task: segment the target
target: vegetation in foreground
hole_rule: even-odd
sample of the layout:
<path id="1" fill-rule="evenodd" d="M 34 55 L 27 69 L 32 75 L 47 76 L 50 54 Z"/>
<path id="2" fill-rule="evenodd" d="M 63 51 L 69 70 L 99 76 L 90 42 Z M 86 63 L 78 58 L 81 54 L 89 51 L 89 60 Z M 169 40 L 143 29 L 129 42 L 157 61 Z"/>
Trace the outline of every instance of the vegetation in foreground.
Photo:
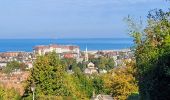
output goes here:
<path id="1" fill-rule="evenodd" d="M 27 97 L 24 97 L 24 99 L 28 99 L 32 98 L 32 93 L 30 89 L 32 83 L 35 83 L 36 89 L 35 88 L 36 98 L 37 100 L 41 100 L 44 98 L 52 100 L 54 100 L 51 98 L 65 100 L 65 98 L 73 99 L 74 100 L 86 99 L 89 100 L 94 94 L 115 94 L 112 96 L 114 96 L 118 98 L 122 96 L 122 99 L 125 98 L 132 93 L 138 91 L 135 79 L 132 73 L 134 72 L 131 68 L 133 67 L 129 66 L 128 68 L 121 68 L 118 70 L 114 70 L 107 74 L 96 74 L 89 76 L 90 75 L 85 75 L 78 66 L 74 67 L 73 66 L 74 73 L 72 74 L 67 73 L 65 69 L 63 61 L 58 58 L 56 53 L 53 52 L 53 53 L 46 54 L 48 55 L 38 57 L 34 65 L 34 67 L 31 71 L 31 76 L 29 80 L 28 79 L 28 84 L 26 90 Z M 126 93 L 119 94 L 118 91 L 124 91 L 122 90 L 126 88 L 127 88 L 128 92 Z M 115 72 L 115 76 L 111 77 L 109 75 Z M 124 75 L 124 78 L 119 78 L 122 77 L 121 74 Z M 125 77 L 129 77 L 127 81 Z M 117 91 L 114 90 L 118 87 Z M 72 64 L 74 65 L 75 64 L 76 66 L 76 63 Z M 118 92 L 117 93 L 117 94 L 114 93 Z"/>
<path id="2" fill-rule="evenodd" d="M 170 19 L 169 21 L 170 15 L 170 11 L 165 12 L 161 10 L 154 10 L 149 13 L 148 18 L 148 23 L 147 27 L 143 30 L 141 31 L 137 30 L 139 29 L 132 20 L 131 18 L 127 18 L 129 19 L 127 20 L 132 27 L 131 31 L 131 35 L 134 37 L 135 45 L 136 43 L 135 50 L 136 63 L 137 71 L 137 75 L 139 89 L 140 99 L 143 100 L 170 100 L 170 94 L 169 96 L 170 90 L 170 40 Z"/>

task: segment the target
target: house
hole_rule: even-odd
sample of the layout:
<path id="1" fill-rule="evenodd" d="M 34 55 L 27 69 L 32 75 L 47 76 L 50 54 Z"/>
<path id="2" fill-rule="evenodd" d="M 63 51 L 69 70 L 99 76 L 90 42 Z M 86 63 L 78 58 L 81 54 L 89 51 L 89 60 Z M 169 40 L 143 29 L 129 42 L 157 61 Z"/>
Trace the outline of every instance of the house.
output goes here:
<path id="1" fill-rule="evenodd" d="M 0 54 L 0 56 L 5 58 L 8 57 L 8 58 L 11 57 L 17 57 L 18 56 L 20 52 L 4 52 Z"/>
<path id="2" fill-rule="evenodd" d="M 89 75 L 93 74 L 98 73 L 97 69 L 93 63 L 91 61 L 87 66 L 87 67 L 84 71 L 85 74 L 91 74 Z"/>
<path id="3" fill-rule="evenodd" d="M 27 69 L 29 69 L 33 68 L 33 62 L 25 62 L 26 66 L 27 64 Z"/>
<path id="4" fill-rule="evenodd" d="M 0 62 L 0 69 L 2 69 L 2 68 L 7 66 L 7 62 Z"/>
<path id="5" fill-rule="evenodd" d="M 32 60 L 32 56 L 33 54 L 29 52 L 15 51 L 11 52 L 4 52 L 0 53 L 0 62 L 9 62 L 13 61 L 24 62 L 29 60 L 30 62 Z"/>
<path id="6" fill-rule="evenodd" d="M 114 100 L 112 99 L 114 98 L 109 95 L 102 95 L 100 94 L 95 97 L 90 100 Z"/>

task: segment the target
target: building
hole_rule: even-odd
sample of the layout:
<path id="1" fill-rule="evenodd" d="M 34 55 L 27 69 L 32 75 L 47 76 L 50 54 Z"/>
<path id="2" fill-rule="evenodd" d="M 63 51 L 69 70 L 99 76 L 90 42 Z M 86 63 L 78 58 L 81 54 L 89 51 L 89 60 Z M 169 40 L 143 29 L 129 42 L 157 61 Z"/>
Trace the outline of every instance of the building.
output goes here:
<path id="1" fill-rule="evenodd" d="M 4 58 L 16 57 L 22 52 L 2 52 L 4 53 L 0 53 L 0 55 L 3 59 Z"/>
<path id="2" fill-rule="evenodd" d="M 59 54 L 67 54 L 63 56 L 67 57 L 73 57 L 74 55 L 74 58 L 76 53 L 76 57 L 78 57 L 79 59 L 80 49 L 78 46 L 68 45 L 61 45 L 53 44 L 51 45 L 42 45 L 34 47 L 34 53 L 39 55 L 43 55 L 50 52 L 54 52 L 53 51 Z"/>
<path id="3" fill-rule="evenodd" d="M 25 65 L 27 65 L 27 69 L 29 69 L 33 68 L 33 62 L 25 62 Z"/>
<path id="4" fill-rule="evenodd" d="M 91 74 L 89 75 L 94 74 L 98 73 L 97 69 L 93 63 L 91 61 L 87 66 L 87 67 L 84 71 L 85 74 Z"/>
<path id="5" fill-rule="evenodd" d="M 30 52 L 15 51 L 14 51 L 12 52 L 4 52 L 0 53 L 0 62 L 5 62 L 3 61 L 8 62 L 13 61 L 16 60 L 14 61 L 24 62 L 28 60 L 32 60 L 32 55 L 34 55 Z"/>
<path id="6" fill-rule="evenodd" d="M 92 98 L 91 100 L 113 100 L 113 97 L 109 95 L 102 95 L 101 94 L 97 95 L 97 96 Z"/>
<path id="7" fill-rule="evenodd" d="M 62 53 L 61 56 L 63 58 L 69 58 L 67 59 L 72 58 L 77 58 L 78 54 L 77 56 L 77 53 L 71 53 L 67 52 L 69 53 Z M 79 57 L 78 56 L 78 58 L 79 58 Z"/>
<path id="8" fill-rule="evenodd" d="M 7 62 L 0 62 L 0 70 L 3 68 L 7 66 Z"/>

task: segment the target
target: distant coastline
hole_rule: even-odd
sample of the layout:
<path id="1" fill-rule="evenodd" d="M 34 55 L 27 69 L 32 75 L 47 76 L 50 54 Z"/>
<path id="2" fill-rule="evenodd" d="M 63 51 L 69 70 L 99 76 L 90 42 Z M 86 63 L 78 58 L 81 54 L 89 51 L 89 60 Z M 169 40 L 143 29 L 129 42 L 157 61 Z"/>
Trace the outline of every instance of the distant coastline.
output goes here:
<path id="1" fill-rule="evenodd" d="M 128 49 L 132 47 L 133 46 L 133 42 L 132 38 L 79 38 L 75 39 L 71 38 L 64 38 L 62 39 L 0 39 L 0 52 L 13 51 L 21 51 L 32 52 L 34 46 L 41 45 L 57 44 L 66 45 L 75 45 L 79 46 L 82 51 L 84 51 L 87 45 L 88 50 L 91 51 L 110 50 L 117 50 Z"/>

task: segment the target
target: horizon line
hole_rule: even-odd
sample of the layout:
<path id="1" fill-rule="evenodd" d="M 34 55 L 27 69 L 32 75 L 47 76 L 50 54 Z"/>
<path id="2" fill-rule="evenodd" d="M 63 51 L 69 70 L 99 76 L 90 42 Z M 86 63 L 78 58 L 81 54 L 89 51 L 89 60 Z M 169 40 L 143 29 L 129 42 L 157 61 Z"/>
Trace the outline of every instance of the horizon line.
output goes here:
<path id="1" fill-rule="evenodd" d="M 97 38 L 99 37 L 93 38 L 90 37 L 88 38 L 89 37 L 85 38 L 87 37 L 83 38 L 82 37 L 80 38 L 0 38 L 0 40 L 8 40 L 8 39 L 12 40 L 19 39 L 17 40 L 22 39 L 20 40 L 24 39 L 28 39 L 26 40 L 32 39 L 36 40 L 37 39 L 37 40 L 42 39 L 47 39 L 53 40 L 57 39 L 55 40 L 60 39 L 133 39 L 133 37 L 106 37 L 102 38 L 104 37 Z"/>

